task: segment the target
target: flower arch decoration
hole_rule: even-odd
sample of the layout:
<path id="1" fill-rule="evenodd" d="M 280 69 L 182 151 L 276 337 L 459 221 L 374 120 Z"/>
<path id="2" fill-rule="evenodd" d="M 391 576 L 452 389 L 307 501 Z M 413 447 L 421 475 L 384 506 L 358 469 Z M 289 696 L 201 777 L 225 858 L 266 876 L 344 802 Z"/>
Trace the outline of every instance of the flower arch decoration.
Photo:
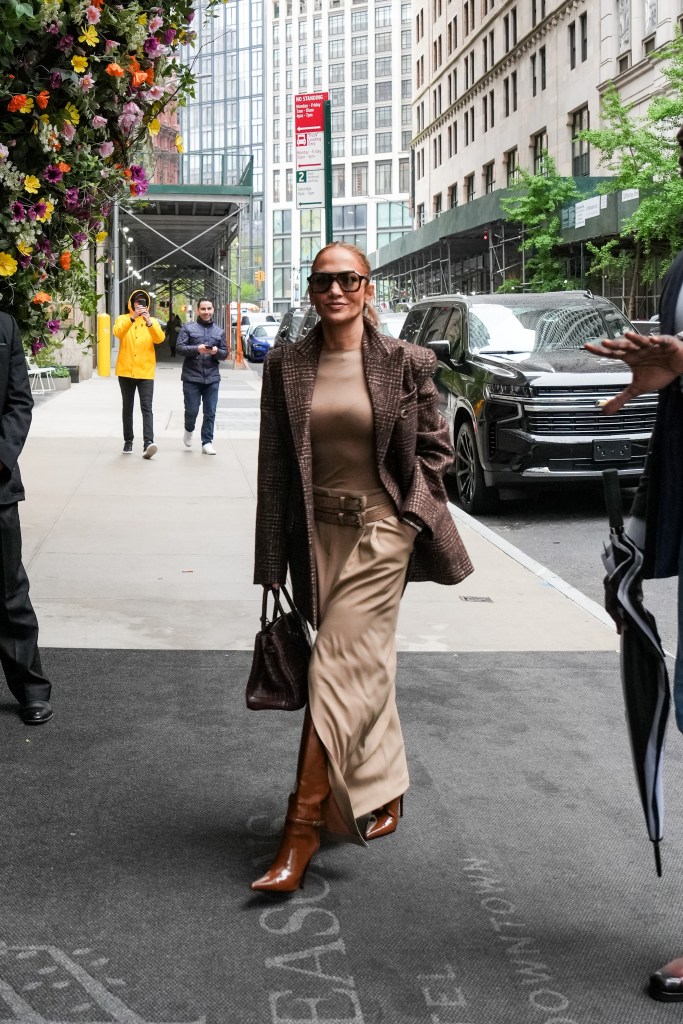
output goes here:
<path id="1" fill-rule="evenodd" d="M 144 195 L 149 184 L 141 155 L 145 143 L 160 130 L 159 116 L 168 105 L 181 102 L 195 83 L 191 69 L 178 60 L 178 47 L 194 42 L 194 10 L 189 0 L 158 0 L 152 4 L 129 0 L 124 3 L 96 0 L 3 0 L 3 32 L 0 36 L 0 308 L 16 316 L 26 345 L 36 351 L 56 336 L 62 328 L 61 314 L 73 305 L 85 314 L 94 313 L 97 305 L 95 274 L 83 258 L 84 250 L 106 237 L 106 223 L 114 201 L 126 194 Z M 207 16 L 222 0 L 209 0 L 204 6 Z M 80 340 L 86 335 L 83 326 L 73 327 Z"/>

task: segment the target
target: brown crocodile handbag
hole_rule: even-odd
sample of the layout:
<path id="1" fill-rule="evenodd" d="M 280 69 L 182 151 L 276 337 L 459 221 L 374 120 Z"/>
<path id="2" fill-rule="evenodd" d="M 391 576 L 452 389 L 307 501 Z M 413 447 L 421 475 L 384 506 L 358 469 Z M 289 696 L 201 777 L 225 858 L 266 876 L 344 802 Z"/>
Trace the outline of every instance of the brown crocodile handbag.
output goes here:
<path id="1" fill-rule="evenodd" d="M 246 706 L 252 710 L 297 710 L 306 706 L 308 695 L 308 669 L 311 651 L 311 639 L 308 626 L 304 618 L 296 608 L 286 588 L 264 588 L 260 631 L 256 634 L 253 659 L 246 690 Z M 273 617 L 268 619 L 268 599 L 271 595 L 274 601 Z M 291 609 L 285 612 L 282 603 L 283 594 Z"/>

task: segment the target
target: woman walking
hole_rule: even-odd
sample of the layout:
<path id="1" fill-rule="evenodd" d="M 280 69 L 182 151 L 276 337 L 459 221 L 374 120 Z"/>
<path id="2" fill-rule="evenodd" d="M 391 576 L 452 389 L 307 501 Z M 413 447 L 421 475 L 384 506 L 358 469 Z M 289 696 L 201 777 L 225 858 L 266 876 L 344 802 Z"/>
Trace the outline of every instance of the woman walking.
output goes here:
<path id="1" fill-rule="evenodd" d="M 368 261 L 359 248 L 334 242 L 318 253 L 307 283 L 321 322 L 299 343 L 275 347 L 265 362 L 261 403 L 255 581 L 264 586 L 281 586 L 289 569 L 296 605 L 318 631 L 309 669 L 309 701 L 304 720 L 295 789 L 290 796 L 283 838 L 273 866 L 251 886 L 258 891 L 290 892 L 301 886 L 308 863 L 319 847 L 322 828 L 360 844 L 395 831 L 409 777 L 395 697 L 395 632 L 400 599 L 407 579 L 456 584 L 473 570 L 448 509 L 442 477 L 453 456 L 446 423 L 438 413 L 433 352 L 379 335 L 371 302 L 374 293 Z M 362 832 L 357 820 L 370 815 Z"/>

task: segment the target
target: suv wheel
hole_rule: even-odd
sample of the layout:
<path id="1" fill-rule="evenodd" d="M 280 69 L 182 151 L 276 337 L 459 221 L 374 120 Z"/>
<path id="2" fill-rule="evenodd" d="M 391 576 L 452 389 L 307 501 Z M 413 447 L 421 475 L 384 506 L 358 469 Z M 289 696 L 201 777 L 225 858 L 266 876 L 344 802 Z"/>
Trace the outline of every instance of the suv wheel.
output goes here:
<path id="1" fill-rule="evenodd" d="M 456 440 L 454 470 L 458 501 L 464 510 L 470 514 L 476 514 L 491 510 L 497 502 L 498 494 L 496 488 L 486 486 L 482 469 L 479 459 L 474 432 L 470 422 L 463 422 L 459 428 Z"/>

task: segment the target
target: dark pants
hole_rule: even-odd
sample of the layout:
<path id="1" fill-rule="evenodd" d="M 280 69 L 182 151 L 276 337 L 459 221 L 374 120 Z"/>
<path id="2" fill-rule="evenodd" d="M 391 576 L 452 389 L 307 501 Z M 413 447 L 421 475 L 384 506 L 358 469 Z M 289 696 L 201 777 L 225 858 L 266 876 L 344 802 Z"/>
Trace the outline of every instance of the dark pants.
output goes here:
<path id="1" fill-rule="evenodd" d="M 29 582 L 21 560 L 22 550 L 21 530 L 17 504 L 0 505 L 0 659 L 10 691 L 21 704 L 34 700 L 50 700 L 51 684 L 43 675 L 38 648 L 38 622 L 29 597 Z"/>
<path id="2" fill-rule="evenodd" d="M 134 441 L 133 419 L 134 399 L 136 390 L 138 391 L 143 425 L 143 439 L 145 447 L 154 441 L 152 408 L 154 384 L 153 379 L 142 379 L 118 376 L 122 397 L 122 410 L 123 432 L 124 441 Z"/>
<path id="3" fill-rule="evenodd" d="M 201 434 L 201 445 L 211 443 L 213 439 L 215 418 L 220 382 L 206 383 L 207 384 L 184 381 L 183 388 L 185 411 L 184 423 L 186 431 L 192 432 L 194 429 L 201 401 L 203 408 L 203 416 Z"/>

